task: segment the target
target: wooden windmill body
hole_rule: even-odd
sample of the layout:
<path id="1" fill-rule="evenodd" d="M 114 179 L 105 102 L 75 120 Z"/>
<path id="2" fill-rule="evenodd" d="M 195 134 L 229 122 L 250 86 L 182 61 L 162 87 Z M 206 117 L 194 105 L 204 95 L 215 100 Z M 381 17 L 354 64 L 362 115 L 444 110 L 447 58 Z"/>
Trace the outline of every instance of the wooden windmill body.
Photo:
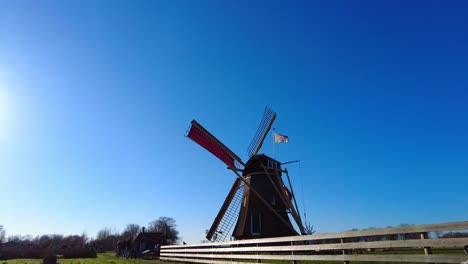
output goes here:
<path id="1" fill-rule="evenodd" d="M 276 114 L 267 107 L 257 132 L 248 149 L 249 159 L 246 164 L 235 154 L 197 122 L 193 120 L 187 136 L 219 158 L 235 173 L 237 177 L 213 223 L 206 236 L 209 241 L 223 241 L 233 229 L 232 236 L 235 240 L 243 239 L 288 236 L 300 234 L 294 228 L 290 220 L 289 215 L 293 218 L 301 234 L 305 233 L 292 192 L 287 189 L 282 179 L 284 173 L 287 177 L 290 185 L 288 171 L 281 168 L 281 163 L 263 154 L 257 154 L 276 117 Z M 294 201 L 295 208 L 291 202 Z"/>

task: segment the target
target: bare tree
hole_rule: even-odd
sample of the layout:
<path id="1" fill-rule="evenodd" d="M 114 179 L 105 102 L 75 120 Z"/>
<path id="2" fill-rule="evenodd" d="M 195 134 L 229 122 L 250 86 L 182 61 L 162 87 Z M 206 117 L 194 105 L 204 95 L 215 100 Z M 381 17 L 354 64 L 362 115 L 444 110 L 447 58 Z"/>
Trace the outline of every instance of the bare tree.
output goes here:
<path id="1" fill-rule="evenodd" d="M 96 236 L 96 239 L 99 240 L 104 240 L 108 239 L 111 235 L 112 233 L 110 228 L 104 228 L 100 230 L 99 230 Z"/>
<path id="2" fill-rule="evenodd" d="M 314 225 L 311 225 L 310 222 L 306 222 L 304 228 L 305 233 L 308 235 L 312 235 L 312 234 L 316 233 L 316 230 L 314 230 Z"/>
<path id="3" fill-rule="evenodd" d="M 2 225 L 0 225 L 0 245 L 3 243 L 6 237 L 6 232 Z"/>
<path id="4" fill-rule="evenodd" d="M 134 239 L 138 234 L 140 231 L 140 226 L 137 224 L 127 224 L 126 228 L 124 230 L 121 235 L 122 237 L 126 239 L 130 238 Z"/>
<path id="5" fill-rule="evenodd" d="M 90 239 L 86 233 L 87 232 L 83 232 L 81 235 L 81 237 L 85 245 L 90 241 Z"/>
<path id="6" fill-rule="evenodd" d="M 6 240 L 9 242 L 21 242 L 22 240 L 21 236 L 19 235 L 10 235 Z"/>
<path id="7" fill-rule="evenodd" d="M 97 232 L 96 239 L 94 240 L 93 241 L 97 247 L 98 251 L 107 251 L 114 250 L 118 241 L 122 238 L 121 237 L 119 233 L 114 232 L 109 228 L 104 228 Z"/>
<path id="8" fill-rule="evenodd" d="M 148 230 L 151 232 L 162 232 L 165 238 L 171 240 L 172 244 L 175 244 L 179 239 L 179 233 L 176 228 L 176 224 L 174 219 L 170 217 L 167 217 L 163 216 L 158 219 L 150 222 L 149 225 Z"/>

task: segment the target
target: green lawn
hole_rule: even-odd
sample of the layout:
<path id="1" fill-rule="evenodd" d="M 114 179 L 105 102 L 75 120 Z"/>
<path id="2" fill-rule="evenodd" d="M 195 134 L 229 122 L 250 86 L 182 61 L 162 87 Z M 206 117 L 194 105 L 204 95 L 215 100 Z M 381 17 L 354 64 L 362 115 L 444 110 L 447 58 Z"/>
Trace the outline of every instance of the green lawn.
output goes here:
<path id="1" fill-rule="evenodd" d="M 116 258 L 113 252 L 98 254 L 98 258 L 77 259 L 58 259 L 59 264 L 172 264 L 174 263 L 164 261 L 154 260 L 130 259 L 120 258 Z M 16 259 L 14 260 L 0 261 L 0 264 L 42 264 L 42 259 Z M 462 249 L 434 249 L 432 254 L 441 255 L 464 255 Z M 366 252 L 363 254 L 420 254 L 424 251 L 422 249 L 418 250 L 404 250 L 388 252 Z M 328 261 L 301 261 L 302 264 L 341 264 L 344 262 Z M 353 263 L 368 264 L 396 264 L 398 263 L 384 262 L 355 262 Z M 291 261 L 265 261 L 262 263 L 285 264 L 291 264 Z M 243 260 L 246 262 L 256 263 L 256 261 Z"/>
<path id="2" fill-rule="evenodd" d="M 128 259 L 122 258 L 116 258 L 114 253 L 104 253 L 100 254 L 99 253 L 97 258 L 72 259 L 59 259 L 58 262 L 60 264 L 150 264 L 152 263 L 157 264 L 162 263 L 166 264 L 170 264 L 170 262 L 164 262 L 157 260 Z M 42 259 L 13 259 L 15 260 L 0 261 L 0 264 L 42 264 Z"/>

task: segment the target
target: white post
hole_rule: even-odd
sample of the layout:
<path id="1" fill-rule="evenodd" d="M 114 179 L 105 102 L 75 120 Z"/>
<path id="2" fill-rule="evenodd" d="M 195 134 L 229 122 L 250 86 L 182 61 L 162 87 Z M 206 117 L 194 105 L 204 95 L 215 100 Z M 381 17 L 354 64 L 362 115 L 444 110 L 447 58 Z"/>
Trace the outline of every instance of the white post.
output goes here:
<path id="1" fill-rule="evenodd" d="M 275 131 L 274 133 L 275 129 L 274 127 L 273 129 L 273 135 L 272 133 L 273 139 L 273 157 L 275 160 Z"/>

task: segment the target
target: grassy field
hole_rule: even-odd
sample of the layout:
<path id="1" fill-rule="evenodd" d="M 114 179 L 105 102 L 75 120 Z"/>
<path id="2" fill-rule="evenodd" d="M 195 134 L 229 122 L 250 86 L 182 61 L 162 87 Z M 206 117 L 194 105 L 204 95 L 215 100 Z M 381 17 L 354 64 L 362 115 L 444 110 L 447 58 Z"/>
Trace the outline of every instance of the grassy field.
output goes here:
<path id="1" fill-rule="evenodd" d="M 162 263 L 166 264 L 170 264 L 170 262 L 164 262 L 157 260 L 128 259 L 122 258 L 116 258 L 114 253 L 104 253 L 100 254 L 99 253 L 97 258 L 75 259 L 59 259 L 58 262 L 60 264 L 153 264 L 158 264 Z M 13 260 L 0 261 L 0 264 L 42 264 L 42 259 L 15 259 Z"/>
<path id="2" fill-rule="evenodd" d="M 113 252 L 111 253 L 104 253 L 98 254 L 98 258 L 78 259 L 58 259 L 59 264 L 173 264 L 173 263 L 164 261 L 154 260 L 130 259 L 120 258 L 116 258 Z M 42 264 L 42 259 L 13 259 L 15 260 L 0 261 L 0 264 Z M 436 249 L 433 253 L 437 255 L 464 255 L 462 249 L 452 250 Z M 299 263 L 308 264 L 341 264 L 344 262 L 326 261 L 302 261 Z M 420 250 L 409 250 L 395 251 L 390 254 L 421 254 L 422 249 Z M 396 264 L 398 263 L 386 262 L 356 262 L 354 263 L 367 264 Z M 265 261 L 262 263 L 285 264 L 290 264 L 291 261 Z M 374 252 L 371 254 L 388 254 L 391 252 Z M 256 261 L 243 261 L 255 263 Z"/>

